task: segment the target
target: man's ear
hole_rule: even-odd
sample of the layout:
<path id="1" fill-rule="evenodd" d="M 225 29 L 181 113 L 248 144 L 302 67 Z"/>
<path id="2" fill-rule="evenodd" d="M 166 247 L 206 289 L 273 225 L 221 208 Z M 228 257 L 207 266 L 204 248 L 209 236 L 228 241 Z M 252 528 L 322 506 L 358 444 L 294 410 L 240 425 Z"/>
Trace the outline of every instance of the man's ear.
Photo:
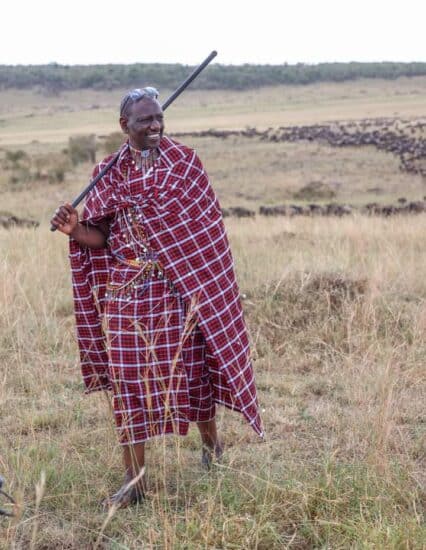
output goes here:
<path id="1" fill-rule="evenodd" d="M 123 133 L 128 134 L 128 127 L 127 122 L 128 122 L 126 117 L 120 117 L 119 121 L 121 128 L 123 132 Z"/>

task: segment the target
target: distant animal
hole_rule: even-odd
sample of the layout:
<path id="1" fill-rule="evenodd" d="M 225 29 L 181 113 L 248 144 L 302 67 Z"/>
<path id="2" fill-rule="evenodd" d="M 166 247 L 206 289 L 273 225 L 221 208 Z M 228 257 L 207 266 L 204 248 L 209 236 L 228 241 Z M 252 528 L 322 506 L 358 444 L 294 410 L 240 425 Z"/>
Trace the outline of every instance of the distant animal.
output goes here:
<path id="1" fill-rule="evenodd" d="M 18 226 L 21 227 L 34 227 L 34 228 L 39 226 L 39 222 L 32 220 L 22 218 L 18 218 L 18 217 L 12 214 L 6 213 L 0 213 L 0 226 L 7 229 Z"/>
<path id="2" fill-rule="evenodd" d="M 244 207 L 236 206 L 238 207 L 233 207 L 229 208 L 230 213 L 232 216 L 241 217 L 253 217 L 255 216 L 255 212 L 251 210 Z"/>

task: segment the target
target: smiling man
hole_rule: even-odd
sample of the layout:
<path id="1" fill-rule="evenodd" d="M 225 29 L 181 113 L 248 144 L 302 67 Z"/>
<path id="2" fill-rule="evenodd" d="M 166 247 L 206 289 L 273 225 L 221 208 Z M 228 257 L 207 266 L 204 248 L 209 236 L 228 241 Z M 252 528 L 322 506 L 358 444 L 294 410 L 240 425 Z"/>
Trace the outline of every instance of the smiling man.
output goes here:
<path id="1" fill-rule="evenodd" d="M 194 151 L 164 135 L 163 113 L 154 88 L 135 89 L 125 95 L 120 106 L 120 126 L 128 138 L 121 148 L 118 161 L 89 194 L 80 220 L 77 212 L 69 203 L 59 207 L 50 223 L 69 236 L 77 332 L 83 376 L 87 391 L 107 390 L 112 392 L 114 414 L 126 472 L 123 486 L 106 501 L 110 504 L 125 506 L 143 499 L 145 484 L 143 469 L 145 462 L 145 441 L 153 437 L 172 433 L 186 435 L 190 422 L 197 422 L 202 442 L 202 464 L 207 467 L 222 455 L 222 445 L 217 434 L 214 405 L 221 404 L 242 413 L 257 434 L 263 435 L 259 413 L 249 347 L 232 260 L 219 205 L 199 158 Z M 109 156 L 94 169 L 94 177 L 110 161 Z M 139 480 L 129 487 L 129 482 L 139 476 Z"/>

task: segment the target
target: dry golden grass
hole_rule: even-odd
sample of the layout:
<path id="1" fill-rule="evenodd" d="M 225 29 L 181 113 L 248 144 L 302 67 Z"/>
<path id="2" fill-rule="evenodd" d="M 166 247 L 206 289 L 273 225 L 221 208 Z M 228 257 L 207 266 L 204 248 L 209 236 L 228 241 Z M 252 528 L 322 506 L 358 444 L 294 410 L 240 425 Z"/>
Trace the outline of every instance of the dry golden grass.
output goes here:
<path id="1" fill-rule="evenodd" d="M 149 444 L 147 466 L 150 488 L 148 501 L 138 508 L 121 511 L 109 518 L 99 509 L 98 502 L 122 481 L 121 458 L 105 396 L 84 396 L 79 372 L 65 237 L 48 231 L 47 220 L 58 201 L 74 195 L 87 177 L 90 168 L 84 164 L 61 185 L 38 184 L 14 189 L 4 182 L 1 208 L 42 220 L 40 229 L 0 230 L 0 290 L 1 296 L 0 343 L 0 471 L 18 502 L 17 518 L 0 520 L 0 548 L 34 549 L 137 548 L 169 549 L 234 548 L 280 549 L 285 548 L 424 548 L 425 419 L 424 406 L 426 343 L 426 248 L 426 215 L 385 219 L 364 217 L 227 220 L 252 340 L 260 402 L 267 435 L 266 442 L 260 443 L 238 415 L 220 411 L 219 422 L 226 449 L 224 462 L 207 475 L 199 465 L 200 446 L 195 428 L 187 438 L 158 439 Z M 343 156 L 318 146 L 277 146 L 237 140 L 231 143 L 201 140 L 195 144 L 212 174 L 223 203 L 253 205 L 280 201 L 309 179 L 333 177 L 333 167 L 346 182 L 341 192 L 345 200 L 368 198 L 367 188 L 376 187 L 378 178 L 391 198 L 411 184 L 413 197 L 422 190 L 422 182 L 397 173 L 389 156 L 368 150 L 345 151 Z M 376 83 L 365 88 L 380 96 Z"/>
<path id="2" fill-rule="evenodd" d="M 231 221 L 229 228 L 252 337 L 260 399 L 268 438 L 260 444 L 238 417 L 227 412 L 219 421 L 228 451 L 224 464 L 209 476 L 198 467 L 199 447 L 195 431 L 187 439 L 152 442 L 149 447 L 150 499 L 141 509 L 117 513 L 103 533 L 103 547 L 155 548 L 254 548 L 375 546 L 421 548 L 422 427 L 426 316 L 425 254 L 422 239 L 426 229 L 425 217 L 400 220 L 350 219 Z M 2 260 L 2 363 L 5 367 L 1 387 L 1 467 L 22 508 L 22 515 L 5 529 L 5 544 L 27 547 L 32 539 L 36 548 L 89 548 L 97 538 L 105 516 L 96 508 L 100 499 L 121 477 L 120 460 L 108 408 L 102 396 L 83 397 L 73 336 L 72 306 L 64 240 L 43 230 L 1 232 L 1 249 L 8 252 Z M 43 497 L 36 511 L 35 488 L 43 471 L 46 479 Z"/>

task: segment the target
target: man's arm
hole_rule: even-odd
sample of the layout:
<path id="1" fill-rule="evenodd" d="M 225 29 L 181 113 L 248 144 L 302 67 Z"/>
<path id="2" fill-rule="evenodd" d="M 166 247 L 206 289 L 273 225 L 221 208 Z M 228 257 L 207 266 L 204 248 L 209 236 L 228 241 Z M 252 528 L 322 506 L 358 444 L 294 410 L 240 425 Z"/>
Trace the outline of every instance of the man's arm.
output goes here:
<path id="1" fill-rule="evenodd" d="M 80 245 L 95 249 L 104 248 L 106 244 L 109 233 L 109 226 L 106 221 L 102 222 L 96 227 L 94 227 L 79 223 L 77 210 L 67 203 L 58 208 L 54 216 L 51 220 L 51 224 L 61 232 L 75 239 Z"/>

